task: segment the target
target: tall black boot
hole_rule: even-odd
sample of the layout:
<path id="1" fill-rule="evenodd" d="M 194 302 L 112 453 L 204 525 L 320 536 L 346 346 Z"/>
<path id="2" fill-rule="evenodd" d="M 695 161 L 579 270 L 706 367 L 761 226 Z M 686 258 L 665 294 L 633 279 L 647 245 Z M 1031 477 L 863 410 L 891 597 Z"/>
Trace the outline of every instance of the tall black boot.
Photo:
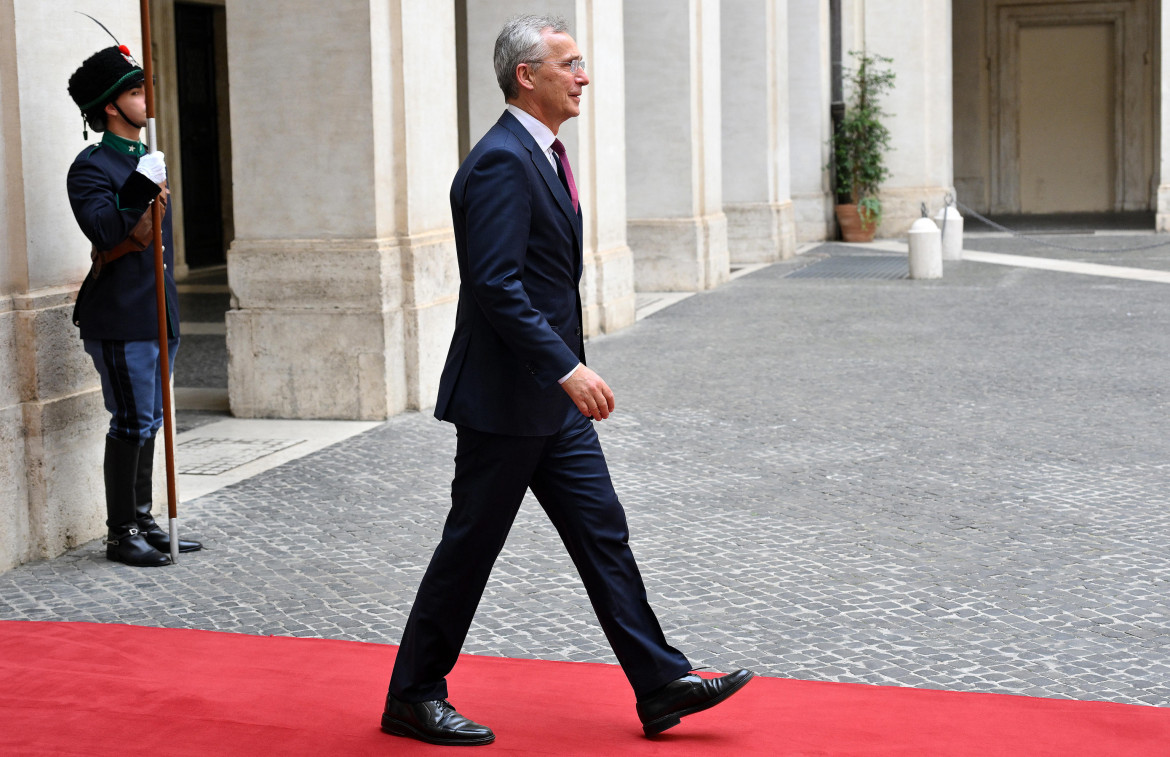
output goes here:
<path id="1" fill-rule="evenodd" d="M 170 535 L 157 524 L 152 515 L 153 486 L 152 481 L 155 443 L 155 437 L 151 437 L 140 449 L 137 467 L 136 490 L 135 503 L 138 529 L 152 547 L 165 554 L 170 554 Z M 179 539 L 179 553 L 202 550 L 201 542 Z"/>
<path id="2" fill-rule="evenodd" d="M 150 545 L 139 531 L 135 510 L 135 481 L 137 476 L 140 450 L 137 445 L 106 436 L 104 472 L 107 512 L 107 559 L 135 566 L 146 567 L 167 565 L 171 562 L 170 557 L 160 552 Z"/>

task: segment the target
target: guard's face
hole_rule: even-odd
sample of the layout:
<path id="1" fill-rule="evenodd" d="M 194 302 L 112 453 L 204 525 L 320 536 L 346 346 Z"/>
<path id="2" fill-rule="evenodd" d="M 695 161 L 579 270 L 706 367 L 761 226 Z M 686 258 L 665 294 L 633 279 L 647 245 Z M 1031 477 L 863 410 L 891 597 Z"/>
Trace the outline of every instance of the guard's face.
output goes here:
<path id="1" fill-rule="evenodd" d="M 136 86 L 121 93 L 114 101 L 129 120 L 135 122 L 129 125 L 137 128 L 139 124 L 146 124 L 146 108 L 145 91 L 142 86 Z M 111 117 L 118 117 L 117 111 L 109 104 L 106 108 L 107 115 Z"/>
<path id="2" fill-rule="evenodd" d="M 570 62 L 582 56 L 572 37 L 564 33 L 556 33 L 546 30 L 543 36 L 550 52 L 543 63 L 531 70 L 534 98 L 543 116 L 542 120 L 555 132 L 561 123 L 579 115 L 582 90 L 590 81 L 583 68 L 574 73 L 569 70 Z"/>

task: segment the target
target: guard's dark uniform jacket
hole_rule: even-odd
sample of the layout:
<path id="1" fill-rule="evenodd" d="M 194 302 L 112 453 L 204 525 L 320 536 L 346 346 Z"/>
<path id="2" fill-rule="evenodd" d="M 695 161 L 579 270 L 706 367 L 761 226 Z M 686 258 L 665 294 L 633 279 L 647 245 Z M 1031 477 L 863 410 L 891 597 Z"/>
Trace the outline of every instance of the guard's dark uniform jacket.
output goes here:
<path id="1" fill-rule="evenodd" d="M 161 189 L 155 183 L 135 170 L 146 148 L 141 142 L 128 140 L 106 131 L 100 144 L 85 147 L 70 167 L 67 184 L 70 203 L 78 225 L 99 252 L 111 250 L 124 241 Z M 158 340 L 158 325 L 154 268 L 154 246 L 152 241 L 144 250 L 126 254 L 101 266 L 97 272 L 91 271 L 79 295 L 75 317 L 83 339 L 116 340 Z M 179 337 L 178 299 L 173 271 L 172 213 L 168 203 L 162 230 L 169 337 Z"/>

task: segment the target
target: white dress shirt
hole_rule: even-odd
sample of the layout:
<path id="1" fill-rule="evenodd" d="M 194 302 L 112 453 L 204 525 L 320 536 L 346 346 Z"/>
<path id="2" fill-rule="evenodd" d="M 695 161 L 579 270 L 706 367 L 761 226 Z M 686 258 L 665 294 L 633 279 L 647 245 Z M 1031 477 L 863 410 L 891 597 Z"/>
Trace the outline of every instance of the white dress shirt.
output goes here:
<path id="1" fill-rule="evenodd" d="M 508 102 L 505 107 L 527 130 L 545 154 L 555 172 L 558 168 L 558 162 L 555 154 L 552 149 L 552 143 L 557 137 L 546 125 L 524 110 Z M 561 385 L 575 373 L 581 364 L 579 363 L 567 374 L 558 380 Z"/>
<path id="2" fill-rule="evenodd" d="M 551 147 L 556 136 L 548 127 L 533 116 L 510 102 L 506 107 L 528 131 L 545 154 L 555 172 L 558 167 L 556 156 Z"/>

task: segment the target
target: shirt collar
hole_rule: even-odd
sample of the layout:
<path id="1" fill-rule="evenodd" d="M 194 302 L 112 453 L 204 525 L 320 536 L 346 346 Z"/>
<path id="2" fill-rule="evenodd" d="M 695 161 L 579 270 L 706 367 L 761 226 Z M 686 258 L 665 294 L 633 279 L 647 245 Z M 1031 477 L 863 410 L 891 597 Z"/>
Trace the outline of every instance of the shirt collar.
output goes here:
<path id="1" fill-rule="evenodd" d="M 533 116 L 515 105 L 508 103 L 506 107 L 526 129 L 534 139 L 543 152 L 547 153 L 556 137 L 548 127 Z"/>
<path id="2" fill-rule="evenodd" d="M 120 153 L 126 153 L 138 157 L 142 157 L 146 152 L 145 146 L 142 142 L 135 140 L 129 140 L 114 134 L 112 132 L 106 131 L 103 135 L 101 142 L 105 145 Z"/>

